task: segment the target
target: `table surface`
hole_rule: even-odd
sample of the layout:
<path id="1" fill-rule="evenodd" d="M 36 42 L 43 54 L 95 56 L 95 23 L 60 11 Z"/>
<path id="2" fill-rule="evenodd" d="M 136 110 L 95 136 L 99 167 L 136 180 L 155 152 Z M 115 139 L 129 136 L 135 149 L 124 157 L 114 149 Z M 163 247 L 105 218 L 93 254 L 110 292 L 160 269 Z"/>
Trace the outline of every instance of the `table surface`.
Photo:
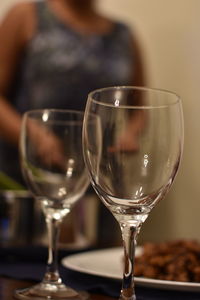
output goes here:
<path id="1" fill-rule="evenodd" d="M 42 280 L 46 267 L 45 265 L 47 248 L 43 249 L 31 247 L 21 249 L 13 248 L 0 248 L 0 300 L 10 300 L 14 299 L 13 294 L 16 289 L 29 287 Z M 121 287 L 121 280 L 115 280 L 74 271 L 66 268 L 60 265 L 60 273 L 64 283 L 77 290 L 84 290 L 89 292 L 91 296 L 90 300 L 107 300 L 118 299 Z M 179 299 L 184 300 L 200 300 L 200 292 L 167 290 L 140 286 L 136 284 L 136 290 L 137 300 L 175 300 Z M 63 256 L 70 255 L 71 253 L 64 251 Z"/>
<path id="2" fill-rule="evenodd" d="M 3 300 L 10 300 L 15 299 L 13 296 L 14 291 L 19 288 L 26 288 L 36 283 L 31 281 L 26 281 L 11 279 L 3 277 L 0 277 L 0 299 Z M 90 294 L 90 299 L 93 300 L 109 300 L 116 299 L 108 296 L 97 294 Z"/>

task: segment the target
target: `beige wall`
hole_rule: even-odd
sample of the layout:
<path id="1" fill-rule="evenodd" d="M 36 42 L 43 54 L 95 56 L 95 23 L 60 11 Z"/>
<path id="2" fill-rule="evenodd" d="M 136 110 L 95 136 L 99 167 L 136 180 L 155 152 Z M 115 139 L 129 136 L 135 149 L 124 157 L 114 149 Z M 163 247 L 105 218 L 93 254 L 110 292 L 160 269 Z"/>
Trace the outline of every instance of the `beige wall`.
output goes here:
<path id="1" fill-rule="evenodd" d="M 183 102 L 185 121 L 185 148 L 181 168 L 169 195 L 156 207 L 145 224 L 141 233 L 141 240 L 154 240 L 183 237 L 190 238 L 200 238 L 199 230 L 200 224 L 199 218 L 200 206 L 200 161 L 199 157 L 200 149 L 200 136 L 199 132 L 200 126 L 200 48 L 200 20 L 199 16 L 200 6 L 200 0 L 153 0 L 149 1 L 145 0 L 99 0 L 99 5 L 102 10 L 108 14 L 121 19 L 129 23 L 133 30 L 139 35 L 141 39 L 149 82 L 149 86 L 172 90 L 181 95 Z M 13 2 L 18 0 L 1 0 L 0 8 L 0 17 L 3 15 L 7 7 Z"/>

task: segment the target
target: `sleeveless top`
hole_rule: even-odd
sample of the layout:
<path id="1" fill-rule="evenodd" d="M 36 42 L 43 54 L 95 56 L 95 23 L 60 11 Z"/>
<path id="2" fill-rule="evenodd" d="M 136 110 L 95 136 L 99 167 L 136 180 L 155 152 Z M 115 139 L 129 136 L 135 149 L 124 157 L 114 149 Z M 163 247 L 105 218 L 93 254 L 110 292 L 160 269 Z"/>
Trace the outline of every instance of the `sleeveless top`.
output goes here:
<path id="1" fill-rule="evenodd" d="M 36 32 L 26 48 L 22 61 L 16 74 L 14 84 L 9 92 L 8 98 L 21 114 L 28 110 L 42 108 L 54 108 L 84 110 L 88 93 L 95 89 L 108 86 L 121 85 L 130 85 L 133 77 L 134 67 L 134 55 L 132 47 L 132 42 L 131 33 L 126 25 L 119 22 L 115 22 L 112 30 L 108 33 L 99 35 L 93 34 L 87 36 L 82 35 L 66 24 L 59 20 L 49 7 L 46 1 L 35 1 L 36 8 L 37 26 Z M 0 140 L 0 169 L 19 181 L 20 173 L 17 150 L 10 146 L 4 141 Z"/>

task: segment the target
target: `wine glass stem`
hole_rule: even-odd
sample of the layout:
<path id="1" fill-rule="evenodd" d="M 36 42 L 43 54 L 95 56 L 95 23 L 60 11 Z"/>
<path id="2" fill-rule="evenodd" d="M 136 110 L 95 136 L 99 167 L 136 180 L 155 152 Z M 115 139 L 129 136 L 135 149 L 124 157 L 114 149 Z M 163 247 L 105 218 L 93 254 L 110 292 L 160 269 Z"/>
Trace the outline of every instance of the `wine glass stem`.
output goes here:
<path id="1" fill-rule="evenodd" d="M 134 224 L 127 222 L 122 222 L 124 221 L 120 222 L 120 227 L 121 229 L 124 248 L 124 270 L 123 275 L 122 288 L 120 296 L 120 299 L 132 300 L 136 300 L 134 281 L 134 265 L 135 251 L 137 236 L 141 225 L 140 223 Z"/>
<path id="2" fill-rule="evenodd" d="M 58 269 L 58 260 L 57 256 L 58 250 L 58 242 L 60 230 L 60 225 L 61 221 L 54 218 L 50 216 L 49 215 L 46 219 L 48 235 L 48 258 L 46 271 L 43 282 L 52 282 L 56 284 L 60 284 L 62 282 L 60 276 Z"/>

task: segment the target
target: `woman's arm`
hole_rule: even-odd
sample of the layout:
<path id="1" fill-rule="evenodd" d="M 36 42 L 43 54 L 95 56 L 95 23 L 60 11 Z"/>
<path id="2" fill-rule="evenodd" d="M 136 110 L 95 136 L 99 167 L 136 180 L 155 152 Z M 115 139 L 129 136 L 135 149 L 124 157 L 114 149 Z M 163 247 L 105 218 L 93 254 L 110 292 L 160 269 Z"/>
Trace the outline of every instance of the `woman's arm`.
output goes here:
<path id="1" fill-rule="evenodd" d="M 138 151 L 139 147 L 138 138 L 141 133 L 144 129 L 146 125 L 146 116 L 144 110 L 139 109 L 137 110 L 133 110 L 133 113 L 130 115 L 125 128 L 116 144 L 113 148 L 110 148 L 110 151 L 115 151 L 117 150 L 129 152 L 134 152 Z M 134 67 L 133 73 L 132 84 L 134 86 L 140 87 L 145 86 L 146 82 L 143 57 L 138 41 L 132 38 L 133 51 Z M 134 106 L 141 106 L 143 102 L 142 96 L 141 92 L 137 94 L 135 91 L 133 99 L 129 98 L 129 104 Z"/>
<path id="2" fill-rule="evenodd" d="M 9 142 L 14 144 L 18 144 L 19 135 L 21 123 L 21 117 L 12 104 L 6 99 L 6 95 L 7 95 L 12 82 L 16 74 L 15 73 L 22 57 L 25 47 L 28 41 L 31 37 L 33 33 L 34 28 L 33 15 L 33 9 L 32 4 L 26 3 L 28 4 L 18 4 L 13 8 L 12 8 L 4 19 L 0 26 L 0 94 L 0 135 Z"/>
<path id="3" fill-rule="evenodd" d="M 137 39 L 132 37 L 133 52 L 134 66 L 133 83 L 134 86 L 145 86 L 146 82 L 144 64 L 144 59 L 143 55 L 142 48 L 139 43 Z"/>

